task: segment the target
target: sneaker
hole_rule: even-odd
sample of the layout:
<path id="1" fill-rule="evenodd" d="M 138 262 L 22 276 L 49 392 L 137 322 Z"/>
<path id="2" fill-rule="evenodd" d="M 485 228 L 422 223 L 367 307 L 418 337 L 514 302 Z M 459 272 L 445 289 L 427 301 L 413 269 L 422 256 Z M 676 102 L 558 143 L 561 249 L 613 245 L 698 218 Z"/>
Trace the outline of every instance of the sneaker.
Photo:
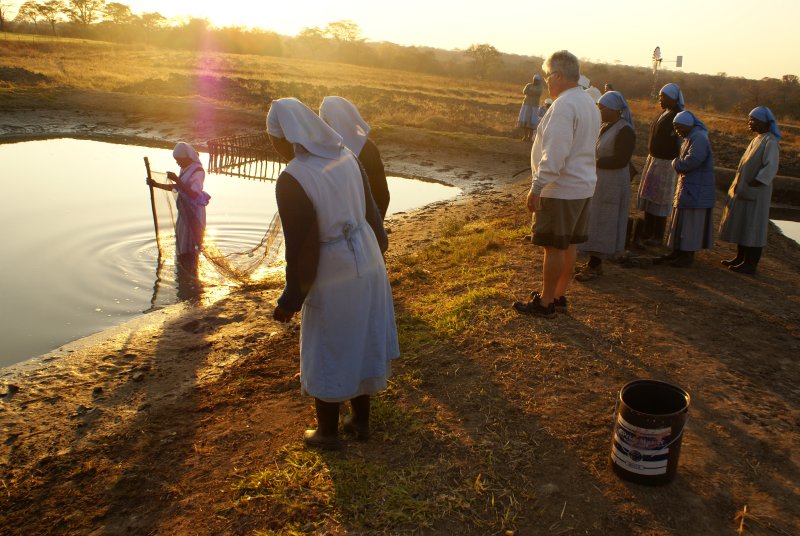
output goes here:
<path id="1" fill-rule="evenodd" d="M 551 303 L 547 306 L 543 306 L 539 297 L 537 295 L 537 298 L 526 303 L 522 302 L 514 302 L 513 307 L 516 311 L 522 314 L 527 314 L 533 316 L 537 316 L 547 318 L 551 318 L 556 315 L 555 302 Z"/>
<path id="2" fill-rule="evenodd" d="M 567 300 L 565 296 L 558 297 L 553 303 L 556 311 L 562 313 L 566 313 L 568 309 Z"/>

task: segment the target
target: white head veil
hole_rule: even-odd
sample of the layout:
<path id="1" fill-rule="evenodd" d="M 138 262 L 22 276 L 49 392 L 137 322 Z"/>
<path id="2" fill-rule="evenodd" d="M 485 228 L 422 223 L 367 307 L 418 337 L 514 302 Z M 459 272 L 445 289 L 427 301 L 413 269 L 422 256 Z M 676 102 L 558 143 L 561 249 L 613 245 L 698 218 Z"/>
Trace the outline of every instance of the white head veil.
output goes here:
<path id="1" fill-rule="evenodd" d="M 345 146 L 351 150 L 354 154 L 359 155 L 367 139 L 370 128 L 361 116 L 356 106 L 344 98 L 337 96 L 325 96 L 319 110 L 320 117 L 338 133 L 342 136 Z"/>
<path id="2" fill-rule="evenodd" d="M 175 147 L 173 151 L 173 158 L 188 158 L 197 164 L 201 164 L 200 158 L 198 153 L 190 144 L 183 142 L 178 142 Z"/>
<path id="3" fill-rule="evenodd" d="M 315 113 L 304 104 L 295 98 L 282 98 L 272 102 L 267 117 L 267 131 L 272 136 L 285 139 L 294 145 L 296 150 L 299 145 L 308 152 L 317 156 L 330 159 L 337 158 L 340 154 L 342 146 L 342 137 L 329 126 Z"/>

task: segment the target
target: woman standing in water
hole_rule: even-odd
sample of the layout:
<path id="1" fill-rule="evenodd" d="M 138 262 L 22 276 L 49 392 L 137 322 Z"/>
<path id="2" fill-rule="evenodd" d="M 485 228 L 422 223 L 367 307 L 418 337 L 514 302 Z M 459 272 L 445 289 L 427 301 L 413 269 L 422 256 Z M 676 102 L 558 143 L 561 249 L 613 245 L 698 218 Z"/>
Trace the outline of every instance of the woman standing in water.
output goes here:
<path id="1" fill-rule="evenodd" d="M 327 449 L 340 448 L 338 429 L 340 403 L 350 400 L 353 414 L 344 422 L 344 429 L 362 441 L 369 437 L 370 396 L 386 388 L 392 360 L 400 355 L 391 292 L 382 255 L 388 244 L 381 217 L 370 191 L 369 183 L 354 154 L 342 146 L 342 137 L 297 99 L 283 98 L 272 102 L 267 119 L 267 130 L 273 146 L 289 163 L 277 180 L 276 195 L 285 238 L 286 260 L 286 285 L 272 316 L 276 321 L 287 322 L 302 308 L 300 359 L 302 393 L 314 397 L 318 428 L 304 432 L 306 445 Z"/>
<path id="2" fill-rule="evenodd" d="M 162 184 L 148 179 L 148 185 L 168 191 L 177 191 L 176 203 L 178 214 L 175 231 L 176 239 L 176 251 L 178 263 L 178 284 L 182 288 L 182 282 L 190 287 L 196 286 L 199 256 L 203 243 L 206 224 L 206 210 L 210 197 L 203 189 L 205 174 L 198 152 L 188 143 L 178 142 L 173 151 L 173 156 L 180 169 L 179 175 L 170 171 L 165 175 L 175 184 Z M 186 297 L 194 292 L 190 289 L 179 289 L 179 296 Z"/>

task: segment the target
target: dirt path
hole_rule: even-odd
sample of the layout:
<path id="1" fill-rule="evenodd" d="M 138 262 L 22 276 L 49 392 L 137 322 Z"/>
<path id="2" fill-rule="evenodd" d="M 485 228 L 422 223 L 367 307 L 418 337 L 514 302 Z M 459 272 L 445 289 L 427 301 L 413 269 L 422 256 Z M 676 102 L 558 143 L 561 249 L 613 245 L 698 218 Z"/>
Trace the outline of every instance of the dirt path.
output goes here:
<path id="1" fill-rule="evenodd" d="M 395 173 L 444 179 L 466 188 L 467 196 L 391 218 L 389 265 L 404 353 L 395 370 L 395 383 L 376 407 L 374 438 L 365 444 L 349 442 L 344 452 L 304 459 L 299 434 L 314 421 L 311 403 L 299 396 L 297 325 L 281 326 L 270 319 L 278 284 L 249 288 L 208 306 L 177 306 L 121 328 L 87 346 L 69 348 L 33 368 L 3 371 L 0 380 L 0 525 L 6 534 L 266 534 L 276 533 L 587 534 L 737 534 L 800 534 L 800 361 L 800 248 L 772 229 L 758 277 L 750 278 L 724 271 L 718 261 L 731 255 L 732 246 L 720 243 L 688 269 L 626 269 L 610 263 L 603 278 L 570 289 L 570 312 L 550 321 L 517 316 L 507 306 L 539 284 L 541 252 L 520 240 L 528 218 L 522 204 L 527 180 L 511 176 L 526 165 L 523 150 L 510 140 L 489 154 L 422 137 L 402 146 L 388 133 L 381 146 L 388 168 Z M 621 385 L 636 378 L 656 378 L 680 385 L 693 395 L 677 480 L 668 486 L 652 489 L 623 482 L 607 469 L 614 400 Z M 464 325 L 442 331 L 436 322 L 450 313 L 449 301 L 476 293 Z M 254 492 L 265 488 L 252 475 L 280 481 L 276 468 L 294 471 L 281 498 Z M 454 261 L 468 245 L 484 242 L 480 257 Z M 370 493 L 353 497 L 351 487 L 361 474 Z M 108 134 L 132 134 L 111 124 Z M 402 500 L 390 493 L 403 484 Z M 485 267 L 480 278 L 467 271 Z M 296 488 L 300 474 L 310 479 Z"/>

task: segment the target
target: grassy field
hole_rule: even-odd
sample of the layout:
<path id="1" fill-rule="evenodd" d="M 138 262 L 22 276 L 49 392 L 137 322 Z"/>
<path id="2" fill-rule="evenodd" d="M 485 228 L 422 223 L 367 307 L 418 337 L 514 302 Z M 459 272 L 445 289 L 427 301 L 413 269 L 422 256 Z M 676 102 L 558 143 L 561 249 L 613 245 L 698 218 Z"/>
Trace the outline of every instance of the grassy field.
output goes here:
<path id="1" fill-rule="evenodd" d="M 518 85 L 471 79 L 457 79 L 406 72 L 296 59 L 226 54 L 209 51 L 190 52 L 80 40 L 0 34 L 0 105 L 4 97 L 51 89 L 68 89 L 89 92 L 110 92 L 123 95 L 185 99 L 196 99 L 250 111 L 264 112 L 270 99 L 293 95 L 315 109 L 325 95 L 341 95 L 353 101 L 373 127 L 392 126 L 414 127 L 437 132 L 463 133 L 516 138 L 515 122 L 521 99 L 522 80 Z M 722 144 L 733 145 L 737 151 L 743 150 L 749 138 L 745 118 L 696 110 Z M 657 104 L 647 101 L 631 101 L 631 108 L 636 120 L 639 139 L 637 154 L 645 154 L 648 125 L 658 113 Z M 788 160 L 794 160 L 800 145 L 800 126 L 785 124 L 782 146 Z M 732 154 L 723 159 L 728 166 L 735 165 L 738 157 Z"/>

